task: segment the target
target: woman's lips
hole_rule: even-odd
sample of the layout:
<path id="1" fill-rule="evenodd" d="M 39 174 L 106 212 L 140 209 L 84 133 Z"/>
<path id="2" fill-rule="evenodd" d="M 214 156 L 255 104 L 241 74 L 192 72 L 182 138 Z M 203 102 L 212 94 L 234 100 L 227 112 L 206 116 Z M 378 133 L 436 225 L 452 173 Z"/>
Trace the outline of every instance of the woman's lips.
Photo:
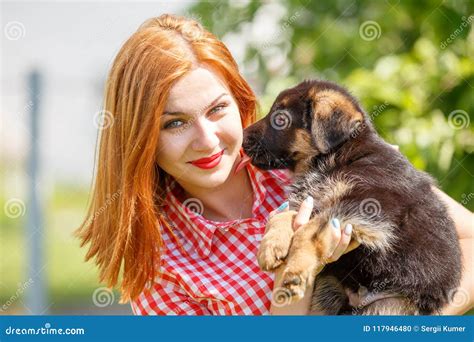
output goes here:
<path id="1" fill-rule="evenodd" d="M 203 169 L 209 169 L 213 168 L 219 164 L 222 158 L 222 156 L 224 152 L 224 150 L 222 150 L 222 151 L 213 155 L 209 157 L 203 158 L 189 162 L 193 165 Z"/>

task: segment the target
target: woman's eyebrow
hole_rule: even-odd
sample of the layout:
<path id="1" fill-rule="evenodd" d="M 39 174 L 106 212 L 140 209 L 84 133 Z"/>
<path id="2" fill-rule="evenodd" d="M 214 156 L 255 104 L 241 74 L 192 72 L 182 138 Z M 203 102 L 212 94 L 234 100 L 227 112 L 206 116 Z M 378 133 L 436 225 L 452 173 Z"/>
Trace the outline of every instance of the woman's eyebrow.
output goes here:
<path id="1" fill-rule="evenodd" d="M 217 97 L 209 104 L 205 107 L 203 109 L 204 112 L 208 110 L 212 107 L 224 96 L 228 95 L 227 93 L 223 93 Z M 173 112 L 164 112 L 163 115 L 176 115 L 183 114 L 183 112 L 181 111 L 175 111 Z"/>

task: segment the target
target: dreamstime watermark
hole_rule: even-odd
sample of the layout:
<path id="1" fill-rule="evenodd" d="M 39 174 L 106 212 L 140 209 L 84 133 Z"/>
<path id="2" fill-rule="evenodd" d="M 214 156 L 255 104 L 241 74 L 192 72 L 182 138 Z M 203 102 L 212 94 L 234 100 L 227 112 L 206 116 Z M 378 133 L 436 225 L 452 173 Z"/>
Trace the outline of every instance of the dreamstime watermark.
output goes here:
<path id="1" fill-rule="evenodd" d="M 291 302 L 292 297 L 291 292 L 290 290 L 284 287 L 278 287 L 272 291 L 271 298 L 271 303 L 276 307 L 283 307 L 289 305 Z"/>
<path id="2" fill-rule="evenodd" d="M 379 298 L 379 294 L 387 287 L 388 283 L 387 278 L 382 281 L 374 283 L 370 292 L 368 291 L 366 287 L 362 286 L 359 288 L 358 295 L 360 300 L 356 306 L 352 310 L 352 315 L 358 315 L 361 309 L 362 309 L 366 306 Z"/>
<path id="3" fill-rule="evenodd" d="M 293 14 L 293 15 L 283 22 L 278 31 L 274 34 L 263 44 L 262 45 L 262 49 L 266 49 L 272 45 L 274 41 L 276 41 L 289 27 L 293 25 L 293 24 L 296 20 L 301 14 L 297 11 Z"/>
<path id="4" fill-rule="evenodd" d="M 181 135 L 183 132 L 193 125 L 193 123 L 197 120 L 196 117 L 192 117 L 190 120 L 178 127 L 171 132 L 173 134 L 171 135 L 177 136 Z M 198 115 L 200 115 L 199 113 Z"/>
<path id="5" fill-rule="evenodd" d="M 187 12 L 179 16 L 184 17 L 188 22 L 181 26 L 180 31 L 185 39 L 189 41 L 199 41 L 205 34 L 202 23 L 203 19 L 201 15 L 197 13 L 193 12 Z M 173 27 L 166 27 L 163 29 L 170 31 L 174 31 Z M 158 19 L 154 19 L 154 20 L 160 20 Z"/>
<path id="6" fill-rule="evenodd" d="M 24 215 L 26 211 L 26 207 L 24 202 L 21 199 L 17 198 L 11 198 L 5 203 L 4 208 L 4 212 L 7 217 L 14 219 Z"/>
<path id="7" fill-rule="evenodd" d="M 29 100 L 31 101 L 28 101 L 26 105 L 24 105 L 22 111 L 20 115 L 24 115 L 23 114 L 28 112 L 31 111 L 31 110 L 33 106 L 33 101 Z"/>
<path id="8" fill-rule="evenodd" d="M 467 196 L 464 192 L 461 196 L 461 202 L 463 205 L 467 205 L 474 197 L 474 193 L 470 192 L 472 193 L 467 194 Z"/>
<path id="9" fill-rule="evenodd" d="M 444 40 L 440 45 L 440 48 L 443 50 L 455 40 L 469 25 L 471 25 L 474 20 L 474 15 L 470 15 L 470 16 L 466 18 L 465 16 L 462 17 L 462 21 L 460 25 L 455 31 L 451 33 L 449 37 Z"/>
<path id="10" fill-rule="evenodd" d="M 202 215 L 204 210 L 203 204 L 202 203 L 199 199 L 195 198 L 187 198 L 183 203 L 184 206 L 190 211 L 191 211 L 192 215 Z"/>
<path id="11" fill-rule="evenodd" d="M 460 287 L 453 289 L 448 292 L 448 298 L 450 305 L 451 305 L 455 307 L 465 307 L 470 301 L 471 300 L 469 292 L 465 289 L 461 287 Z"/>
<path id="12" fill-rule="evenodd" d="M 18 21 L 10 21 L 5 25 L 4 30 L 5 37 L 9 40 L 14 41 L 18 40 L 22 38 L 26 35 L 26 32 L 24 24 Z"/>
<path id="13" fill-rule="evenodd" d="M 380 105 L 376 105 L 374 106 L 372 111 L 368 114 L 370 121 L 372 121 L 382 113 L 385 111 L 389 104 L 386 101 Z M 355 138 L 367 127 L 367 123 L 363 122 L 355 128 L 351 133 L 351 138 Z"/>
<path id="14" fill-rule="evenodd" d="M 106 287 L 101 287 L 99 288 L 98 288 L 94 291 L 92 296 L 92 300 L 95 306 L 102 308 L 109 306 L 113 304 L 115 300 L 115 296 L 112 290 Z"/>
<path id="15" fill-rule="evenodd" d="M 453 129 L 458 130 L 466 128 L 470 125 L 470 120 L 469 115 L 466 111 L 458 109 L 451 112 L 448 116 L 448 125 Z"/>
<path id="16" fill-rule="evenodd" d="M 359 212 L 365 217 L 369 219 L 371 219 L 380 215 L 381 211 L 381 207 L 380 202 L 373 198 L 367 198 L 362 201 L 359 206 Z"/>
<path id="17" fill-rule="evenodd" d="M 0 312 L 4 312 L 14 303 L 18 300 L 25 290 L 31 286 L 34 282 L 33 278 L 29 278 L 28 281 L 24 282 L 25 283 L 20 283 L 16 291 L 0 308 Z"/>
<path id="18" fill-rule="evenodd" d="M 388 102 L 385 101 L 385 102 L 380 105 L 376 105 L 374 106 L 372 111 L 369 114 L 370 119 L 372 120 L 382 113 L 388 106 Z"/>
<path id="19" fill-rule="evenodd" d="M 107 198 L 104 205 L 103 205 L 96 211 L 92 217 L 88 219 L 87 224 L 88 225 L 89 225 L 98 218 L 101 214 L 105 212 L 110 205 L 116 200 L 119 198 L 123 191 L 119 190 L 112 195 L 107 195 Z"/>
<path id="20" fill-rule="evenodd" d="M 381 29 L 380 25 L 375 21 L 369 20 L 362 23 L 359 28 L 359 34 L 362 39 L 366 41 L 372 41 L 377 39 L 380 38 L 382 30 Z"/>
<path id="21" fill-rule="evenodd" d="M 200 14 L 193 12 L 187 12 L 181 15 L 190 21 L 193 21 L 200 25 L 199 26 L 194 24 L 195 23 L 183 25 L 181 27 L 181 32 L 186 39 L 190 41 L 197 41 L 201 39 L 204 35 L 204 31 L 202 27 L 202 17 Z M 167 26 L 166 30 L 173 31 L 173 28 Z"/>
<path id="22" fill-rule="evenodd" d="M 114 118 L 113 114 L 109 111 L 105 110 L 101 110 L 97 112 L 96 112 L 93 119 L 94 126 L 100 130 L 102 130 L 106 129 L 110 127 L 114 124 Z"/>
<path id="23" fill-rule="evenodd" d="M 271 124 L 272 127 L 277 130 L 282 130 L 286 129 L 290 127 L 292 123 L 292 119 L 291 115 L 288 111 L 284 110 L 277 110 L 271 114 L 270 120 Z"/>
<path id="24" fill-rule="evenodd" d="M 191 26 L 184 26 L 181 31 L 184 37 L 191 41 L 198 41 L 204 36 L 204 32 L 202 28 L 201 27 Z"/>
<path id="25" fill-rule="evenodd" d="M 10 326 L 5 329 L 5 334 L 8 335 L 85 335 L 85 328 L 53 328 L 49 322 L 44 324 L 44 327 L 36 328 L 17 328 Z"/>

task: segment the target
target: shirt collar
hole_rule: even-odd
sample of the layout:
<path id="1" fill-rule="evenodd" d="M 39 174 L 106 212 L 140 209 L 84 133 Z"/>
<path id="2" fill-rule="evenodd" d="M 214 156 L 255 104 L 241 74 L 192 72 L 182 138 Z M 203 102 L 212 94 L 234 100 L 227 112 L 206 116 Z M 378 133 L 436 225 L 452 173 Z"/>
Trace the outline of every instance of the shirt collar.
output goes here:
<path id="1" fill-rule="evenodd" d="M 188 252 L 193 252 L 194 248 L 202 258 L 208 257 L 211 252 L 213 237 L 217 229 L 224 229 L 239 225 L 243 227 L 258 226 L 266 219 L 261 211 L 262 204 L 265 200 L 267 192 L 265 185 L 265 179 L 273 177 L 270 172 L 260 170 L 251 164 L 247 164 L 245 167 L 248 173 L 253 192 L 252 218 L 240 219 L 223 222 L 209 220 L 202 216 L 203 207 L 201 202 L 197 199 L 187 199 L 182 202 L 178 199 L 183 197 L 184 191 L 177 181 L 167 174 L 165 177 L 165 184 L 166 198 L 164 202 L 165 208 L 164 212 L 168 218 L 168 222 L 172 228 L 178 230 L 183 236 L 186 244 L 188 240 L 191 244 L 191 249 L 187 248 Z"/>

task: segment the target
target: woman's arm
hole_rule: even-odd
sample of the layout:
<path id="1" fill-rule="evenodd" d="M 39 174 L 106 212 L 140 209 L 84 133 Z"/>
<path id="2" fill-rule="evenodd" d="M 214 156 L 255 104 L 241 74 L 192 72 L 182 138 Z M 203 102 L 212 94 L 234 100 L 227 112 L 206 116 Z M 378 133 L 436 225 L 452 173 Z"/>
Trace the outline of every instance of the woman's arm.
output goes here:
<path id="1" fill-rule="evenodd" d="M 436 187 L 431 187 L 434 191 L 444 203 L 447 207 L 448 211 L 456 226 L 459 238 L 462 239 L 474 239 L 474 217 L 473 213 L 453 199 L 445 193 Z"/>
<path id="2" fill-rule="evenodd" d="M 463 314 L 473 308 L 474 304 L 474 237 L 474 214 L 461 205 L 439 189 L 433 187 L 433 189 L 447 207 L 450 215 L 455 223 L 459 238 L 462 254 L 463 271 L 462 276 L 461 283 L 458 289 L 458 293 L 452 298 L 452 302 L 442 310 L 442 315 L 458 315 Z"/>

